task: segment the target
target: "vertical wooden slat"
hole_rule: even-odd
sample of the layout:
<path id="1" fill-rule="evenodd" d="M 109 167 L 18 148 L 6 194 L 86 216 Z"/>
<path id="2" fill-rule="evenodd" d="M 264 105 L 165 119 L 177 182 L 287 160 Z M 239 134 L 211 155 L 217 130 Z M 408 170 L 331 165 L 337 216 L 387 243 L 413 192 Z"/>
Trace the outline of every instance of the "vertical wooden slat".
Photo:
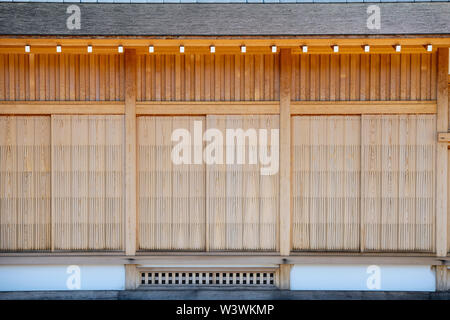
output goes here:
<path id="1" fill-rule="evenodd" d="M 214 163 L 207 165 L 206 181 L 207 221 L 207 250 L 222 250 L 226 249 L 226 211 L 227 203 L 226 198 L 227 194 L 226 189 L 227 177 L 225 160 L 226 152 L 226 148 L 221 157 L 219 156 Z M 206 116 L 206 129 L 215 128 L 225 133 L 226 126 L 226 118 L 217 116 Z M 217 141 L 219 148 L 223 148 L 225 146 L 224 141 Z M 205 151 L 208 152 L 208 143 L 208 142 Z"/>
<path id="2" fill-rule="evenodd" d="M 289 255 L 291 248 L 291 170 L 290 166 L 291 160 L 291 116 L 290 111 L 291 89 L 291 52 L 287 49 L 281 49 L 280 54 L 281 63 L 280 78 L 280 163 L 280 199 L 279 197 L 280 209 L 279 213 L 280 215 L 280 255 Z"/>
<path id="3" fill-rule="evenodd" d="M 381 199 L 381 170 L 382 166 L 381 159 L 381 120 L 376 116 L 362 115 L 362 128 L 361 132 L 362 136 L 362 169 L 362 182 L 361 217 L 361 251 L 377 250 L 380 246 Z"/>
<path id="4" fill-rule="evenodd" d="M 137 203 L 136 197 L 136 51 L 133 49 L 125 49 L 125 66 L 126 70 L 125 77 L 125 161 L 125 235 L 125 249 L 126 255 L 135 255 L 136 249 L 136 228 L 137 230 L 136 218 Z"/>
<path id="5" fill-rule="evenodd" d="M 448 253 L 447 242 L 447 179 L 447 148 L 446 144 L 438 143 L 436 149 L 436 188 L 437 192 L 436 197 L 436 252 L 438 256 L 444 256 Z M 437 85 L 437 115 L 436 128 L 437 132 L 447 132 L 449 125 L 449 113 L 448 109 L 449 105 L 448 96 L 448 81 L 449 59 L 449 48 L 438 48 Z"/>
<path id="6" fill-rule="evenodd" d="M 415 204 L 416 190 L 416 150 L 417 128 L 416 122 L 418 116 L 412 115 L 399 116 L 399 186 L 398 190 L 399 194 L 399 216 L 398 221 L 399 225 L 398 232 L 398 250 L 405 251 L 410 251 L 415 250 L 415 224 L 416 208 Z"/>

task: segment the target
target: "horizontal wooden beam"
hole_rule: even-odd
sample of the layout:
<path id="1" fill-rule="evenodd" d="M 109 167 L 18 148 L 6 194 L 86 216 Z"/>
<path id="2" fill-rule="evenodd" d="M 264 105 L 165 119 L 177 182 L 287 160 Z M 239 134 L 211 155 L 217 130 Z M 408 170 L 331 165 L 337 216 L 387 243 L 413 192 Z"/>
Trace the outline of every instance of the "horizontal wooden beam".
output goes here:
<path id="1" fill-rule="evenodd" d="M 149 101 L 136 103 L 136 115 L 182 115 L 231 114 L 243 115 L 258 114 L 279 114 L 279 101 L 232 101 L 228 102 L 220 101 Z M 430 114 L 436 113 L 436 101 L 291 101 L 291 115 L 309 114 Z M 0 105 L 0 115 L 27 115 L 64 114 L 124 114 L 124 101 L 119 101 L 2 101 Z"/>
<path id="2" fill-rule="evenodd" d="M 216 115 L 223 114 L 236 114 L 240 115 L 257 114 L 279 114 L 279 102 L 275 101 L 247 101 L 225 102 L 188 102 L 181 102 L 154 101 L 150 102 L 137 102 L 136 107 L 136 113 L 139 115 L 174 115 L 178 114 L 191 115 L 201 115 L 212 114 Z"/>
<path id="3" fill-rule="evenodd" d="M 0 254 L 0 265 L 18 265 L 61 264 L 65 265 L 70 264 L 94 264 L 109 265 L 126 264 L 149 265 L 172 265 L 176 266 L 189 265 L 268 265 L 291 264 L 326 264 L 330 265 L 339 264 L 366 264 L 429 265 L 446 265 L 450 264 L 450 257 L 444 257 L 438 258 L 434 256 L 398 256 L 378 255 L 374 256 L 358 255 L 311 255 L 307 256 L 301 255 L 282 256 L 278 255 L 227 255 L 209 254 L 205 253 L 188 255 L 184 254 L 172 255 L 139 255 L 135 256 L 115 255 L 68 255 L 50 254 L 46 255 L 42 253 L 36 255 L 24 254 L 8 255 Z"/>
<path id="4" fill-rule="evenodd" d="M 298 42 L 294 45 L 277 45 L 275 40 L 271 41 L 269 45 L 263 46 L 255 44 L 253 46 L 251 41 L 240 41 L 239 43 L 227 44 L 221 44 L 214 41 L 209 41 L 202 45 L 191 44 L 189 40 L 179 41 L 178 45 L 153 44 L 154 50 L 153 54 L 210 54 L 210 46 L 215 45 L 215 54 L 269 54 L 273 53 L 271 48 L 272 44 L 282 48 L 292 49 L 292 54 L 304 54 L 301 47 Z M 427 41 L 420 45 L 403 45 L 400 53 L 395 51 L 395 45 L 372 45 L 368 53 L 364 51 L 364 46 L 367 42 L 362 42 L 358 45 L 339 45 L 339 53 L 334 53 L 332 45 L 327 44 L 308 46 L 308 51 L 306 54 L 351 54 L 412 53 L 431 53 L 436 51 L 437 46 L 433 47 L 432 51 L 427 51 L 426 48 Z M 87 44 L 95 41 L 86 42 L 86 46 L 76 45 L 64 45 L 62 39 L 54 44 L 48 45 L 39 42 L 30 46 L 30 53 L 39 54 L 56 54 L 56 43 L 62 46 L 61 54 L 88 54 L 87 49 Z M 118 54 L 118 47 L 109 43 L 106 45 L 98 44 L 93 46 L 92 54 Z M 0 54 L 25 53 L 25 44 L 18 46 L 10 46 L 0 45 Z M 144 45 L 125 45 L 125 48 L 136 50 L 136 54 L 149 54 L 148 48 L 149 42 Z M 240 45 L 246 44 L 246 53 L 241 53 Z M 184 53 L 180 53 L 179 47 L 181 44 L 185 47 Z M 30 39 L 27 43 L 34 42 Z"/>
<path id="5" fill-rule="evenodd" d="M 308 114 L 312 115 L 329 114 L 401 114 L 436 114 L 436 101 L 293 101 L 291 104 L 291 115 L 304 115 Z"/>
<path id="6" fill-rule="evenodd" d="M 117 102 L 87 101 L 8 101 L 0 102 L 0 115 L 35 115 L 58 114 L 75 114 L 84 115 L 95 114 L 99 115 L 108 114 L 124 114 L 124 102 Z"/>

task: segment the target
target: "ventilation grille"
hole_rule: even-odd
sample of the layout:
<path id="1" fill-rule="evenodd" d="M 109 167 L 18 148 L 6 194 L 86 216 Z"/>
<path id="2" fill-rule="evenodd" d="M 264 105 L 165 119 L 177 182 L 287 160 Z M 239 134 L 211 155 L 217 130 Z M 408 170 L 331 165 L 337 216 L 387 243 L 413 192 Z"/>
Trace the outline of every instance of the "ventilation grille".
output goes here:
<path id="1" fill-rule="evenodd" d="M 140 271 L 140 285 L 161 286 L 275 286 L 275 271 L 220 271 L 191 271 L 186 270 L 182 271 Z"/>

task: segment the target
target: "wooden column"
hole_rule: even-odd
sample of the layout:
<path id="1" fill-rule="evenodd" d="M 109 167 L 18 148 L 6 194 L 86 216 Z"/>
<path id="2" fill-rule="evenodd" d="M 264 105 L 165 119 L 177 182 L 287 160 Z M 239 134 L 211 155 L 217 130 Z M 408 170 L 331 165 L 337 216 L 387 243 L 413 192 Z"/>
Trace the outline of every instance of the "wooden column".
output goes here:
<path id="1" fill-rule="evenodd" d="M 438 265 L 440 266 L 436 266 L 436 291 L 445 291 L 450 290 L 449 283 L 448 284 L 449 279 L 448 278 L 448 266 L 442 265 Z"/>
<path id="2" fill-rule="evenodd" d="M 278 285 L 279 289 L 286 290 L 290 290 L 290 275 L 291 269 L 293 265 L 291 264 L 281 264 L 279 270 L 279 274 Z"/>
<path id="3" fill-rule="evenodd" d="M 280 152 L 279 156 L 280 190 L 279 204 L 280 220 L 279 228 L 280 246 L 280 255 L 289 255 L 291 248 L 291 199 L 291 114 L 290 110 L 291 96 L 291 49 L 281 49 L 280 56 L 281 61 L 280 80 Z"/>
<path id="4" fill-rule="evenodd" d="M 126 264 L 125 267 L 125 289 L 128 290 L 133 290 L 137 288 L 138 284 L 138 280 L 137 265 L 133 264 Z"/>
<path id="5" fill-rule="evenodd" d="M 136 251 L 136 244 L 137 238 L 136 234 L 137 222 L 136 213 L 137 205 L 136 182 L 136 171 L 137 167 L 136 162 L 136 51 L 133 49 L 126 49 L 125 52 L 125 220 L 125 249 L 126 255 L 135 255 Z"/>
<path id="6" fill-rule="evenodd" d="M 447 168 L 447 158 L 448 152 L 446 143 L 437 143 L 436 160 L 436 251 L 437 255 L 442 257 L 447 255 Z M 438 133 L 448 131 L 448 125 L 449 121 L 448 114 L 448 72 L 449 50 L 448 48 L 439 48 L 437 53 L 438 57 L 437 84 L 437 117 L 436 128 Z"/>

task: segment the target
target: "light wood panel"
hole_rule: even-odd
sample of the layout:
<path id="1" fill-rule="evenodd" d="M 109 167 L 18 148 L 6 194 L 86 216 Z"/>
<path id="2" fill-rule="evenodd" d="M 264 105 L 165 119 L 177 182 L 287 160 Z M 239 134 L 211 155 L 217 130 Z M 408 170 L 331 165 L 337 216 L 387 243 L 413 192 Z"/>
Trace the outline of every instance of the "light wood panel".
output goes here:
<path id="1" fill-rule="evenodd" d="M 280 53 L 281 65 L 280 92 L 280 199 L 279 203 L 280 211 L 280 255 L 289 255 L 292 248 L 292 217 L 291 174 L 291 162 L 292 158 L 291 145 L 291 137 L 292 133 L 291 128 L 291 98 L 292 86 L 291 79 L 292 69 L 291 71 L 292 58 L 290 49 L 282 49 Z"/>
<path id="2" fill-rule="evenodd" d="M 122 250 L 124 235 L 123 169 L 124 153 L 123 138 L 124 116 L 62 116 L 54 115 L 52 119 L 52 212 L 53 246 L 54 250 Z"/>
<path id="3" fill-rule="evenodd" d="M 50 204 L 51 191 L 50 178 L 50 117 L 0 117 L 0 251 L 9 251 L 50 250 L 50 217 L 51 213 Z"/>
<path id="4" fill-rule="evenodd" d="M 192 133 L 194 132 L 194 122 L 199 122 L 204 129 L 204 117 L 138 117 L 138 126 L 138 225 L 139 229 L 138 234 L 139 250 L 205 250 L 205 218 L 205 198 L 206 194 L 205 185 L 205 177 L 206 173 L 204 164 L 173 164 L 171 155 L 173 147 L 178 143 L 171 141 L 172 131 L 178 129 L 185 129 Z M 190 151 L 193 157 L 195 149 L 202 151 L 203 145 L 198 146 L 190 145 Z"/>
<path id="5" fill-rule="evenodd" d="M 363 101 L 368 100 L 373 101 L 382 100 L 436 100 L 436 83 L 437 61 L 436 54 L 423 53 L 405 54 L 337 54 L 294 55 L 292 61 L 292 100 L 320 101 L 359 100 Z"/>
<path id="6" fill-rule="evenodd" d="M 135 50 L 125 49 L 126 76 L 125 79 L 126 84 L 125 101 L 125 183 L 126 187 L 125 192 L 125 251 L 127 255 L 135 255 L 137 247 L 137 171 L 137 150 L 136 139 L 137 133 L 136 120 L 136 54 Z"/>
<path id="7" fill-rule="evenodd" d="M 362 250 L 367 251 L 397 251 L 420 252 L 433 252 L 435 248 L 434 234 L 435 230 L 435 154 L 436 148 L 435 125 L 436 117 L 432 115 L 378 116 L 363 115 L 362 120 L 362 199 L 361 207 L 362 221 Z"/>
<path id="8" fill-rule="evenodd" d="M 448 182 L 446 178 L 448 169 L 447 164 L 447 145 L 441 143 L 437 144 L 436 161 L 436 188 L 437 192 L 436 197 L 436 250 L 437 256 L 445 257 L 448 251 L 447 244 L 448 240 L 447 227 L 447 196 Z M 449 47 L 445 48 L 439 48 L 437 55 L 438 59 L 437 86 L 437 105 L 436 126 L 437 132 L 447 132 L 449 128 L 448 82 L 449 58 Z"/>
<path id="9" fill-rule="evenodd" d="M 178 55 L 170 54 L 138 55 L 137 63 L 137 101 L 267 101 L 276 100 L 280 97 L 278 91 L 279 85 L 279 54 L 248 54 L 244 55 L 218 54 L 187 54 Z"/>
<path id="10" fill-rule="evenodd" d="M 293 121 L 293 179 L 292 183 L 293 191 L 293 250 L 301 250 L 352 251 L 359 250 L 360 180 L 360 116 L 294 116 Z"/>
<path id="11" fill-rule="evenodd" d="M 207 201 L 208 236 L 209 250 L 213 251 L 250 250 L 264 250 L 273 251 L 278 250 L 277 242 L 278 238 L 279 192 L 279 174 L 261 175 L 261 166 L 258 161 L 254 164 L 250 163 L 246 154 L 247 161 L 243 164 L 227 164 L 226 162 L 207 165 L 207 174 L 206 189 L 208 190 Z M 273 148 L 278 148 L 270 137 L 270 129 L 279 129 L 279 116 L 207 116 L 206 121 L 207 128 L 215 128 L 224 133 L 226 129 L 236 129 L 241 128 L 242 130 L 263 128 L 268 129 L 268 138 L 270 142 L 267 151 L 273 154 Z M 232 149 L 228 144 L 223 156 L 224 160 Z M 247 153 L 249 149 L 249 139 L 245 139 L 244 147 Z M 273 162 L 279 159 L 272 159 Z"/>
<path id="12" fill-rule="evenodd" d="M 346 115 L 377 114 L 435 114 L 437 109 L 437 104 L 435 100 L 431 101 L 291 101 L 291 113 L 294 115 Z"/>
<path id="13" fill-rule="evenodd" d="M 71 101 L 75 100 L 86 101 L 105 101 L 124 100 L 124 60 L 123 55 L 115 54 L 92 55 L 84 54 L 12 54 L 0 54 L 0 100 L 16 100 Z"/>

